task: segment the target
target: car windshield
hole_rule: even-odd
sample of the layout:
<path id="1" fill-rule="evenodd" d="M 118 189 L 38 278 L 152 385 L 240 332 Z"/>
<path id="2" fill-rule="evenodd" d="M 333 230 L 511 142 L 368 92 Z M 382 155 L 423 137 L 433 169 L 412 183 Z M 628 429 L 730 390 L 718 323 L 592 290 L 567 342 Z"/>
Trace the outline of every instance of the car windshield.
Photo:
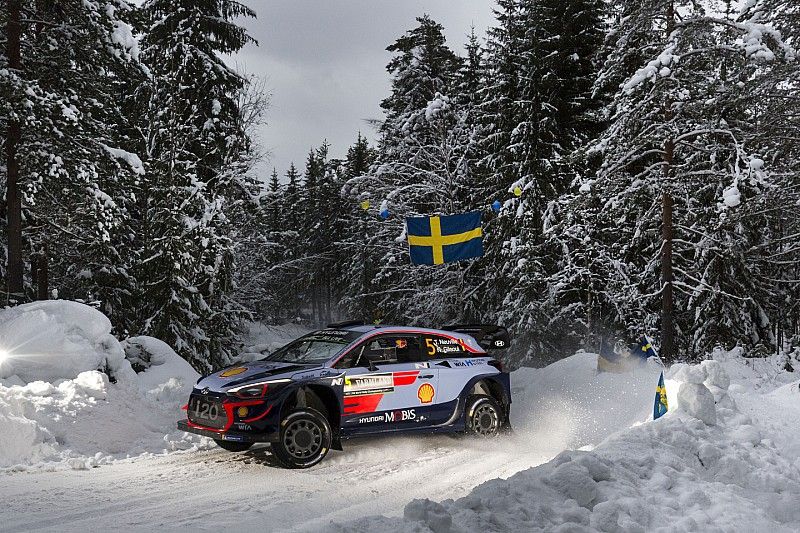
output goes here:
<path id="1" fill-rule="evenodd" d="M 277 350 L 262 360 L 269 361 L 275 361 L 305 364 L 314 364 L 324 363 L 338 354 L 348 345 L 360 337 L 363 333 L 345 330 L 321 330 L 302 337 Z"/>

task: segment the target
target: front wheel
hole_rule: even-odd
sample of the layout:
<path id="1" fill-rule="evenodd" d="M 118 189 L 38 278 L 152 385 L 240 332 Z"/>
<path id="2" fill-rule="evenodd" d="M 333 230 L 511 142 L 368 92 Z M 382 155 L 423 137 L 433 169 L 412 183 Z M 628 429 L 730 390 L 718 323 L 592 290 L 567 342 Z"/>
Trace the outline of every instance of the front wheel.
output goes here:
<path id="1" fill-rule="evenodd" d="M 495 437 L 500 433 L 503 420 L 503 411 L 500 405 L 494 398 L 484 395 L 472 395 L 467 398 L 465 414 L 466 418 L 466 428 L 468 434 L 483 437 Z"/>
<path id="2" fill-rule="evenodd" d="M 234 452 L 242 452 L 248 450 L 254 443 L 242 442 L 235 442 L 215 439 L 215 443 L 220 447 L 227 451 Z"/>
<path id="3" fill-rule="evenodd" d="M 308 468 L 322 461 L 330 449 L 332 441 L 331 428 L 326 418 L 316 410 L 308 408 L 290 412 L 281 422 L 279 440 L 271 445 L 272 451 L 277 460 L 284 466 L 288 468 Z"/>

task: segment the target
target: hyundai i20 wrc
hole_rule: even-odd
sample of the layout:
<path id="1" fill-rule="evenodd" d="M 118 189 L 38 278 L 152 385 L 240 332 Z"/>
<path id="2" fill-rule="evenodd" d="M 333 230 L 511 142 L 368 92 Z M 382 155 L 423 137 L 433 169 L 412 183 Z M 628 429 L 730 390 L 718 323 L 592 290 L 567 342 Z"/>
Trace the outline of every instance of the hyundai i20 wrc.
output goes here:
<path id="1" fill-rule="evenodd" d="M 210 437 L 228 451 L 244 451 L 259 442 L 269 443 L 274 456 L 282 465 L 292 468 L 307 468 L 320 462 L 331 448 L 340 450 L 344 439 L 367 435 L 418 432 L 458 432 L 487 437 L 495 436 L 509 428 L 510 378 L 492 352 L 509 346 L 508 332 L 503 327 L 466 325 L 435 329 L 363 325 L 355 322 L 345 322 L 305 335 L 259 360 L 221 370 L 198 380 L 185 407 L 187 418 L 178 422 L 178 429 Z"/>

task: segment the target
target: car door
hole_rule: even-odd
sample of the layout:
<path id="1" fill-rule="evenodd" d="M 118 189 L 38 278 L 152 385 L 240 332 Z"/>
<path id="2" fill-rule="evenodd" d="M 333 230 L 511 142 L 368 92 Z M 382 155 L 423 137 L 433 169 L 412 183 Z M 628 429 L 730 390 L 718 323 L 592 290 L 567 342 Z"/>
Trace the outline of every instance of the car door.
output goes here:
<path id="1" fill-rule="evenodd" d="M 448 418 L 455 413 L 459 398 L 465 387 L 475 376 L 488 372 L 493 374 L 496 370 L 488 366 L 489 356 L 481 353 L 473 354 L 468 351 L 459 339 L 432 333 L 421 336 L 428 360 L 433 368 L 438 369 L 438 383 L 437 396 L 438 410 L 441 416 Z"/>
<path id="2" fill-rule="evenodd" d="M 375 433 L 419 427 L 428 423 L 431 417 L 427 413 L 435 403 L 436 389 L 438 385 L 438 370 L 427 361 L 423 361 L 424 357 L 420 335 L 404 333 L 384 333 L 368 338 L 355 347 L 343 358 L 341 367 L 345 372 L 342 424 L 346 434 Z"/>

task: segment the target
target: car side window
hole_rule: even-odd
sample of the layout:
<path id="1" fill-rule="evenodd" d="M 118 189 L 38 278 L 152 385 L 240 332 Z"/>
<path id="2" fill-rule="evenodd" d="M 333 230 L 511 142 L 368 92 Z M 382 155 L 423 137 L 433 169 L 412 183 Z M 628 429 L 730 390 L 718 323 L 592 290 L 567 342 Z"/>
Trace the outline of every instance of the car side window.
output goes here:
<path id="1" fill-rule="evenodd" d="M 416 335 L 387 334 L 377 336 L 365 341 L 351 350 L 335 367 L 340 368 L 366 367 L 370 365 L 397 364 L 421 361 L 425 359 L 420 337 Z"/>
<path id="2" fill-rule="evenodd" d="M 465 348 L 461 342 L 457 339 L 445 337 L 438 335 L 432 334 L 423 336 L 423 347 L 427 358 L 434 358 L 463 357 L 471 355 Z"/>

